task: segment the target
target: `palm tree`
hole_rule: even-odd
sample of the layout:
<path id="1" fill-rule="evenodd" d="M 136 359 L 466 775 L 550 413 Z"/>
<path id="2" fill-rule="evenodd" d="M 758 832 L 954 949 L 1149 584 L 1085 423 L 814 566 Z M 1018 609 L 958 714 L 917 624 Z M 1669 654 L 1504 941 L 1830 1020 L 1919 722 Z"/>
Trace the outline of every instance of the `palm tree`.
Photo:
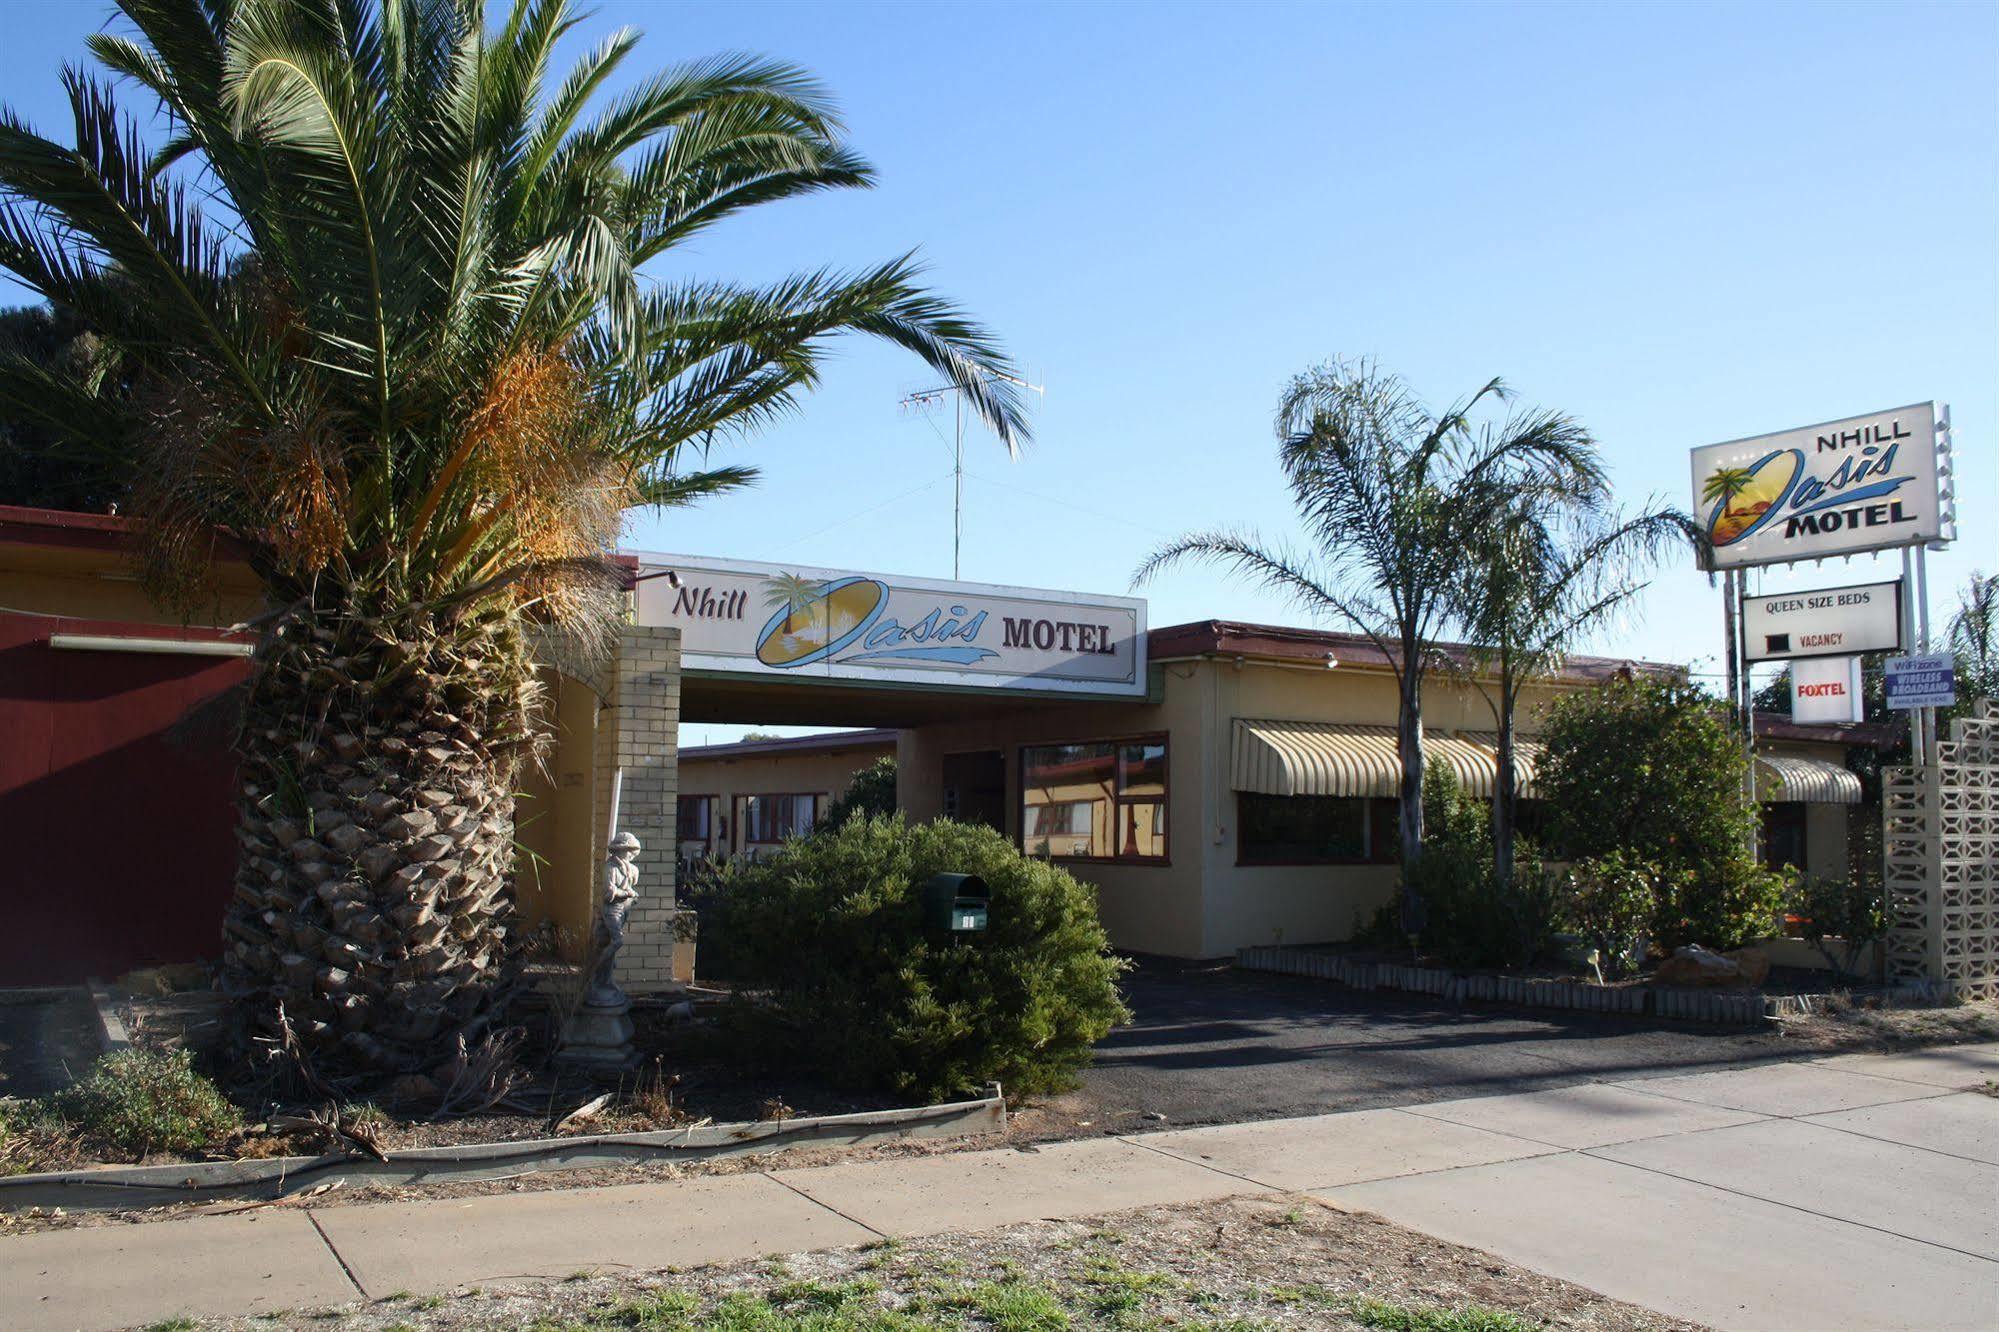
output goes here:
<path id="1" fill-rule="evenodd" d="M 766 592 L 765 601 L 768 606 L 782 608 L 785 616 L 784 634 L 793 634 L 793 619 L 798 612 L 812 604 L 819 596 L 824 585 L 820 582 L 796 574 L 776 576 L 765 581 Z"/>
<path id="2" fill-rule="evenodd" d="M 1725 511 L 1728 504 L 1753 482 L 1755 473 L 1749 469 L 1736 467 L 1717 468 L 1705 481 L 1702 488 L 1702 503 L 1707 504 L 1718 504 Z"/>
<path id="3" fill-rule="evenodd" d="M 1961 684 L 1960 694 L 1966 699 L 1999 693 L 1999 575 L 1986 576 L 1975 570 L 1959 595 L 1959 606 L 1953 615 L 1948 630 L 1947 643 L 1966 678 Z"/>
<path id="4" fill-rule="evenodd" d="M 1456 615 L 1451 593 L 1466 555 L 1505 497 L 1553 500 L 1601 491 L 1602 474 L 1587 433 L 1569 417 L 1543 411 L 1522 412 L 1496 424 L 1475 425 L 1470 414 L 1485 400 L 1504 401 L 1512 395 L 1497 378 L 1441 415 L 1432 416 L 1404 382 L 1366 362 L 1331 362 L 1296 376 L 1282 396 L 1276 418 L 1281 461 L 1298 515 L 1315 549 L 1304 556 L 1245 530 L 1214 530 L 1184 536 L 1149 555 L 1134 577 L 1139 584 L 1187 557 L 1218 562 L 1289 597 L 1308 612 L 1364 634 L 1385 655 L 1398 689 L 1400 840 L 1405 882 L 1422 849 L 1423 685 L 1434 642 Z"/>
<path id="5" fill-rule="evenodd" d="M 0 401 L 129 460 L 143 581 L 169 607 L 196 602 L 217 527 L 241 541 L 265 591 L 239 738 L 241 856 L 225 933 L 223 983 L 257 1031 L 290 1027 L 321 1063 L 384 1072 L 422 1067 L 494 1022 L 517 954 L 509 933 L 514 774 L 539 745 L 530 632 L 603 645 L 623 608 L 609 553 L 629 506 L 681 504 L 746 483 L 747 468 L 700 466 L 704 448 L 771 421 L 818 381 L 829 337 L 855 330 L 909 349 L 955 384 L 1005 441 L 1025 431 L 1005 359 L 990 335 L 919 285 L 909 258 L 848 275 L 819 269 L 759 288 L 679 276 L 642 282 L 639 268 L 749 206 L 871 181 L 818 84 L 792 66 L 738 55 L 665 69 L 599 98 L 637 39 L 616 31 L 558 79 L 551 53 L 579 21 L 565 0 L 521 0 L 492 28 L 481 0 L 119 0 L 133 34 L 92 36 L 93 55 L 165 111 L 166 139 L 150 145 L 103 81 L 65 69 L 75 144 L 44 139 L 13 115 L 0 120 L 0 265 L 120 350 L 136 383 L 115 399 L 14 356 L 0 361 Z"/>
<path id="6" fill-rule="evenodd" d="M 1609 490 L 1583 492 L 1552 505 L 1539 496 L 1526 495 L 1500 501 L 1469 555 L 1454 594 L 1473 645 L 1466 670 L 1493 713 L 1497 738 L 1497 771 L 1491 814 L 1494 884 L 1503 890 L 1512 879 L 1518 794 L 1516 726 L 1520 694 L 1529 683 L 1553 675 L 1574 646 L 1611 620 L 1648 584 L 1637 575 L 1669 546 L 1683 540 L 1698 546 L 1698 528 L 1688 516 L 1667 508 L 1653 508 L 1628 519 L 1609 512 Z"/>

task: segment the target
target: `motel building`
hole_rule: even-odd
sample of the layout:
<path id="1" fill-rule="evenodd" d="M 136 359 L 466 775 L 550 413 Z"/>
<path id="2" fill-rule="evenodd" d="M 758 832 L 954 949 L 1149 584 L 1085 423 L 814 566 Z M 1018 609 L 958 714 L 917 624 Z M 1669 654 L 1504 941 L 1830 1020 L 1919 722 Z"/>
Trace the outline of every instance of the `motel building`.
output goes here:
<path id="1" fill-rule="evenodd" d="M 631 552 L 629 617 L 610 656 L 588 670 L 546 668 L 548 751 L 541 767 L 522 776 L 516 901 L 528 925 L 547 928 L 559 946 L 587 936 L 611 814 L 641 841 L 641 885 L 622 968 L 634 988 L 663 988 L 696 974 L 674 886 L 691 861 L 768 852 L 810 827 L 859 770 L 893 753 L 899 805 L 910 818 L 981 821 L 1094 886 L 1113 944 L 1128 951 L 1187 958 L 1225 957 L 1244 945 L 1341 941 L 1392 897 L 1396 876 L 1396 693 L 1386 659 L 1356 635 L 1212 620 L 1152 629 L 1139 599 Z M 202 624 L 186 627 L 148 605 L 127 569 L 128 524 L 114 517 L 0 507 L 0 798 L 13 927 L 0 938 L 0 985 L 63 982 L 215 956 L 234 871 L 234 795 L 222 696 L 246 675 L 248 644 L 224 630 L 256 610 L 256 587 L 225 537 L 216 541 L 216 602 Z M 1822 874 L 1845 873 L 1848 813 L 1863 795 L 1847 750 L 1890 743 L 1885 726 L 1810 726 L 1758 718 L 1758 777 L 1770 855 Z M 1490 797 L 1496 772 L 1492 715 L 1476 683 L 1435 674 L 1426 686 L 1426 748 L 1476 796 Z M 1524 823 L 1534 824 L 1535 713 L 1551 699 L 1621 672 L 1674 670 L 1657 664 L 1578 656 L 1524 700 L 1520 754 Z M 836 733 L 679 750 L 679 727 L 688 722 L 840 728 Z"/>

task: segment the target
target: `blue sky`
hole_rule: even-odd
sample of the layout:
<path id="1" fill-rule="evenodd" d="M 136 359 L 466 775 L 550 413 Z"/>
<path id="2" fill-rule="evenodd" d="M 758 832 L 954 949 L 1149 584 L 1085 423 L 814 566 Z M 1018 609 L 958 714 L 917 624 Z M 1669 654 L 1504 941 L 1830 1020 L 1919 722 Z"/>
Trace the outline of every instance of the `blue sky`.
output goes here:
<path id="1" fill-rule="evenodd" d="M 1499 374 L 1531 401 L 1575 413 L 1599 435 L 1621 492 L 1685 502 L 1689 447 L 1929 398 L 1951 403 L 1957 428 L 1962 540 L 1931 564 L 1939 602 L 1975 568 L 1999 568 L 1999 5 L 1938 5 L 1120 5 L 672 4 L 606 0 L 577 47 L 624 23 L 648 33 L 628 71 L 723 50 L 763 51 L 809 66 L 838 94 L 855 144 L 880 168 L 880 188 L 785 205 L 700 238 L 683 262 L 719 277 L 753 279 L 820 264 L 863 265 L 920 246 L 936 284 L 993 325 L 1047 393 L 1034 446 L 1015 464 L 987 437 L 968 449 L 965 578 L 1118 593 L 1149 548 L 1186 529 L 1232 522 L 1290 533 L 1268 419 L 1286 377 L 1328 356 L 1374 356 L 1440 403 Z M 907 356 L 854 342 L 800 415 L 728 455 L 765 468 L 764 485 L 701 510 L 634 521 L 631 544 L 649 548 L 933 576 L 950 573 L 949 419 L 899 414 L 896 400 L 931 381 Z M 1720 598 L 1689 566 L 1667 569 L 1603 650 L 1719 668 Z M 55 129 L 56 71 L 109 10 L 79 1 L 11 7 L 0 75 L 6 101 Z M 1148 589 L 1155 625 L 1208 616 L 1297 623 L 1296 611 L 1216 572 L 1187 568 Z M 1891 578 L 1900 566 L 1861 560 L 1763 577 L 1766 590 Z M 688 743 L 724 737 L 727 728 L 695 727 Z"/>

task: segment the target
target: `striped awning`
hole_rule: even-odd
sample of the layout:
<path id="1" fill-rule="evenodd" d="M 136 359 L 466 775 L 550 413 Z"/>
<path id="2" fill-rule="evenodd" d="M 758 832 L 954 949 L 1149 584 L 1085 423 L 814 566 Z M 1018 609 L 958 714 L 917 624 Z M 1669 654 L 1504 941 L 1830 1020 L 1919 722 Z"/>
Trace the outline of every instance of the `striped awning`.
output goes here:
<path id="1" fill-rule="evenodd" d="M 1862 802 L 1862 790 L 1859 776 L 1840 764 L 1827 759 L 1781 755 L 1756 755 L 1757 795 L 1761 802 L 1803 802 L 1854 805 Z"/>
<path id="2" fill-rule="evenodd" d="M 1401 769 L 1395 728 L 1383 726 L 1267 720 L 1235 719 L 1233 727 L 1231 777 L 1233 790 L 1262 794 L 1392 798 L 1399 793 Z M 1489 733 L 1425 731 L 1424 759 L 1448 765 L 1468 795 L 1491 799 L 1497 782 L 1496 736 Z M 1515 745 L 1520 795 L 1530 796 L 1536 746 L 1522 740 Z"/>

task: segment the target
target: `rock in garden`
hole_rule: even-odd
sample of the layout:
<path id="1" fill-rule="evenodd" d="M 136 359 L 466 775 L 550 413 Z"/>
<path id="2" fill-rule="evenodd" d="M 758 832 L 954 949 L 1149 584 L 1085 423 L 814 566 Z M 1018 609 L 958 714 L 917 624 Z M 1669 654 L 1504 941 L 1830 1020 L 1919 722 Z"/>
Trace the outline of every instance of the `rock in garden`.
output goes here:
<path id="1" fill-rule="evenodd" d="M 1728 987 L 1745 988 L 1753 984 L 1742 965 L 1731 957 L 1702 948 L 1698 945 L 1687 945 L 1678 949 L 1658 967 L 1652 979 L 1655 985 L 1689 987 Z"/>

